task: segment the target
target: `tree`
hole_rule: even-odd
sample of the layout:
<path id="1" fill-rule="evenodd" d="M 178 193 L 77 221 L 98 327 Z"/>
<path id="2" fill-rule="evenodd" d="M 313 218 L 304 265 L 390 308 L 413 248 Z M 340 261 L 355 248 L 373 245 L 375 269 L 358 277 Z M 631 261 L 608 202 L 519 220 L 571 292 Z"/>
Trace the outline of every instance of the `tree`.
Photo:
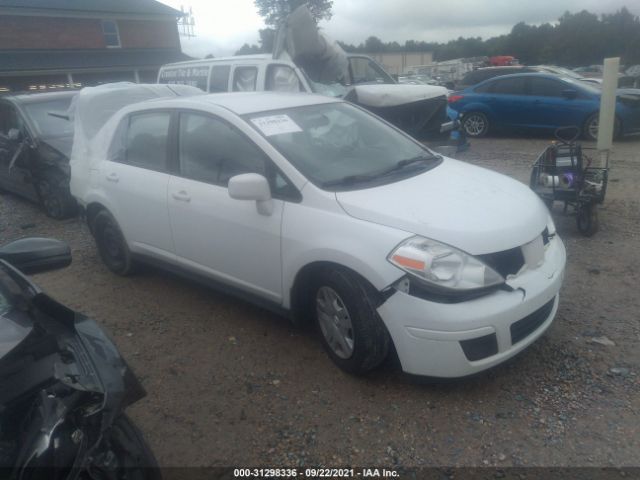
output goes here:
<path id="1" fill-rule="evenodd" d="M 258 10 L 258 12 L 264 19 L 266 25 L 277 28 L 292 11 L 299 6 L 306 4 L 316 22 L 322 19 L 328 20 L 332 17 L 331 9 L 333 4 L 333 0 L 254 0 L 254 3 Z"/>
<path id="2" fill-rule="evenodd" d="M 254 45 L 250 45 L 246 42 L 239 50 L 235 52 L 235 55 L 247 55 L 251 54 L 262 53 L 263 52 L 261 48 L 257 45 L 253 44 Z"/>
<path id="3" fill-rule="evenodd" d="M 377 37 L 371 36 L 366 39 L 364 46 L 366 52 L 371 53 L 377 53 L 385 51 L 387 49 L 385 44 Z"/>

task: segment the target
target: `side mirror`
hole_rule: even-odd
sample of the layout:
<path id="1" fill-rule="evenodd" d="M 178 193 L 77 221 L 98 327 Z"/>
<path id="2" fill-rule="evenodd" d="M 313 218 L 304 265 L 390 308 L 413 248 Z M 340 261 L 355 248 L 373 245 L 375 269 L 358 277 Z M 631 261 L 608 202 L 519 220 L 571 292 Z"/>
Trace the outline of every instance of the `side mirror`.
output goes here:
<path id="1" fill-rule="evenodd" d="M 562 93 L 563 97 L 567 98 L 568 99 L 574 99 L 576 98 L 578 93 L 576 90 L 570 89 L 565 89 L 567 90 L 563 90 Z"/>
<path id="2" fill-rule="evenodd" d="M 23 273 L 28 274 L 41 272 L 69 266 L 72 260 L 70 248 L 65 242 L 56 239 L 33 237 L 31 238 L 24 238 L 11 242 L 0 247 L 0 259 L 5 261 Z"/>
<path id="3" fill-rule="evenodd" d="M 7 137 L 10 141 L 15 142 L 21 141 L 22 135 L 21 131 L 15 128 L 11 128 L 7 133 Z"/>
<path id="4" fill-rule="evenodd" d="M 265 215 L 271 215 L 273 212 L 273 203 L 269 184 L 266 178 L 260 174 L 252 173 L 248 173 L 235 176 L 230 179 L 228 185 L 228 191 L 231 198 L 239 200 L 245 200 L 256 201 L 258 213 Z"/>

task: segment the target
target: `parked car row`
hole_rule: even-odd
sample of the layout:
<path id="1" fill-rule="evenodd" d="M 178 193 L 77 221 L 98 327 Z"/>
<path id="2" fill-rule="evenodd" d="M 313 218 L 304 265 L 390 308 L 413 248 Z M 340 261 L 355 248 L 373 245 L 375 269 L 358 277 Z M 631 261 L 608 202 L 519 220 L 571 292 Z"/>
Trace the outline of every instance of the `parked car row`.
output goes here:
<path id="1" fill-rule="evenodd" d="M 495 128 L 522 128 L 542 130 L 551 130 L 565 126 L 578 126 L 587 140 L 597 139 L 601 90 L 595 85 L 565 76 L 537 73 L 521 73 L 517 74 L 500 75 L 449 95 L 449 106 L 463 116 L 462 124 L 467 135 L 471 137 L 482 137 Z M 626 89 L 618 91 L 614 132 L 616 138 L 621 136 L 640 132 L 640 90 Z"/>

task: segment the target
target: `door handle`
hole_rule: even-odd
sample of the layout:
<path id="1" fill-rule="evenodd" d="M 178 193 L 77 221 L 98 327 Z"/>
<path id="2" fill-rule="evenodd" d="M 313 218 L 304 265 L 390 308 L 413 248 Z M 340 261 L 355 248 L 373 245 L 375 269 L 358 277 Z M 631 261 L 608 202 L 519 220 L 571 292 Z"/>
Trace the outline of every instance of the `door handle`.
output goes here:
<path id="1" fill-rule="evenodd" d="M 107 175 L 106 176 L 107 181 L 113 182 L 116 183 L 119 181 L 119 176 L 115 173 L 111 173 Z"/>
<path id="2" fill-rule="evenodd" d="M 190 202 L 191 198 L 186 191 L 182 190 L 180 191 L 172 194 L 172 197 L 176 200 L 186 202 Z"/>

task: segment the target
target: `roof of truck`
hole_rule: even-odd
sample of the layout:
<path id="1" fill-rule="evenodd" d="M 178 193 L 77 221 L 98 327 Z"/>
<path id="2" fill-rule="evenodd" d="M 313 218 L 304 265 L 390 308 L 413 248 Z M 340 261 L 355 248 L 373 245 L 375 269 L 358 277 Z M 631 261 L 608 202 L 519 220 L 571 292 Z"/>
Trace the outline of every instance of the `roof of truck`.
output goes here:
<path id="1" fill-rule="evenodd" d="M 239 61 L 239 60 L 246 61 L 260 61 L 271 60 L 272 56 L 269 54 L 254 54 L 250 55 L 241 55 L 225 57 L 200 59 L 173 63 L 164 65 L 162 68 L 178 66 L 194 65 L 214 63 L 222 62 Z"/>

